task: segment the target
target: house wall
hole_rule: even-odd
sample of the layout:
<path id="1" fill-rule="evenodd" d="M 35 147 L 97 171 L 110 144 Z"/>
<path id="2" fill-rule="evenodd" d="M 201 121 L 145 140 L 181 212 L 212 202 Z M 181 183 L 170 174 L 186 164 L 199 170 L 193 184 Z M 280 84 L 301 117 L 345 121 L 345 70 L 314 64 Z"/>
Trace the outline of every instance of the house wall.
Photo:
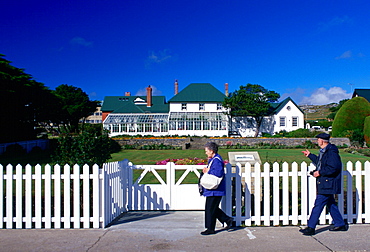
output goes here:
<path id="1" fill-rule="evenodd" d="M 304 115 L 300 109 L 293 103 L 290 100 L 276 115 L 264 117 L 260 130 L 260 134 L 265 133 L 273 134 L 278 132 L 282 130 L 289 131 L 296 130 L 300 128 L 304 128 Z M 256 123 L 253 117 L 235 117 L 231 120 L 230 131 L 235 131 L 239 133 L 243 137 L 252 137 L 255 135 Z M 293 117 L 297 117 L 297 126 L 292 126 Z M 280 126 L 280 119 L 281 117 L 285 119 L 285 126 Z M 288 106 L 290 108 L 288 111 Z"/>
<path id="2" fill-rule="evenodd" d="M 284 130 L 288 132 L 296 130 L 300 128 L 304 128 L 304 115 L 301 110 L 290 101 L 279 111 L 279 113 L 274 116 L 274 122 L 275 120 L 273 132 L 270 133 L 272 134 Z M 285 118 L 285 126 L 281 126 L 280 124 L 280 120 L 281 118 Z M 293 117 L 297 117 L 297 126 L 293 126 Z"/>
<path id="3" fill-rule="evenodd" d="M 219 112 L 221 111 L 226 112 L 226 109 L 222 108 L 222 110 L 217 110 L 217 103 L 205 103 L 204 110 L 199 110 L 199 104 L 203 102 L 193 103 L 189 103 L 183 102 L 187 104 L 187 106 L 186 110 L 182 110 L 182 104 L 184 103 L 170 103 L 170 104 L 169 108 L 170 112 Z"/>

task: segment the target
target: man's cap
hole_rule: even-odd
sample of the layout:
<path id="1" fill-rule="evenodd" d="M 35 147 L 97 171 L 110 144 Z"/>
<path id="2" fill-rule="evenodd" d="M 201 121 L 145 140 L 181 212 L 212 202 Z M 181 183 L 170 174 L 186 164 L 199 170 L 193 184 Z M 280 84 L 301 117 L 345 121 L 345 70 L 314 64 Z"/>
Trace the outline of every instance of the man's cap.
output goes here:
<path id="1" fill-rule="evenodd" d="M 324 140 L 329 140 L 330 139 L 330 135 L 326 133 L 321 133 L 317 135 L 316 138 L 320 138 Z"/>

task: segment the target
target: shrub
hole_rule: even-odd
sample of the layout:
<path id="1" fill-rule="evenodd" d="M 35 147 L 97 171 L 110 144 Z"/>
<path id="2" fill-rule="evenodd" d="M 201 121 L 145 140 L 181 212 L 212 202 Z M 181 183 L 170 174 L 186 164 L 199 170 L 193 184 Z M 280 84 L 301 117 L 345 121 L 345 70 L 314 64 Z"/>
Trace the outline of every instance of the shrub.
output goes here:
<path id="1" fill-rule="evenodd" d="M 364 145 L 364 135 L 362 130 L 358 129 L 353 129 L 355 130 L 347 130 L 341 133 L 340 136 L 342 137 L 346 137 L 350 139 L 352 145 L 356 146 L 361 147 Z"/>
<path id="2" fill-rule="evenodd" d="M 104 162 L 111 158 L 111 154 L 117 147 L 108 136 L 108 132 L 104 131 L 103 132 L 92 128 L 88 128 L 81 133 L 77 135 L 67 134 L 61 135 L 58 141 L 58 145 L 55 153 L 52 157 L 53 161 L 61 165 L 69 164 L 70 165 L 78 164 L 81 165 L 88 164 L 90 167 L 95 164 L 102 166 Z"/>
<path id="3" fill-rule="evenodd" d="M 366 143 L 367 147 L 370 147 L 370 116 L 369 116 L 365 118 L 364 125 L 363 136 L 364 134 L 364 139 Z"/>
<path id="4" fill-rule="evenodd" d="M 6 156 L 11 157 L 15 156 L 22 155 L 26 154 L 26 150 L 19 144 L 12 144 L 7 146 L 5 151 L 3 155 Z"/>
<path id="5" fill-rule="evenodd" d="M 362 131 L 364 127 L 364 123 L 365 119 L 370 113 L 370 104 L 365 98 L 361 97 L 356 97 L 344 103 L 337 113 L 334 120 L 332 127 L 332 136 L 335 137 L 342 135 L 346 130 L 355 130 L 357 129 Z"/>

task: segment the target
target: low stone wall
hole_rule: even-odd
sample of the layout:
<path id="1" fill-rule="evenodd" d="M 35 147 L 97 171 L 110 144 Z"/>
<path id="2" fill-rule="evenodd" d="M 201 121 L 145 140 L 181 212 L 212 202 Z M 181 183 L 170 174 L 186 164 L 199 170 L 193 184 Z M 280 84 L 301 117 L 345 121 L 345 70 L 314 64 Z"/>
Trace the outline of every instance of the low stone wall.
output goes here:
<path id="1" fill-rule="evenodd" d="M 219 145 L 221 146 L 228 145 L 236 145 L 238 144 L 243 145 L 247 145 L 251 146 L 260 144 L 260 143 L 280 145 L 284 145 L 292 147 L 300 145 L 304 145 L 306 141 L 312 141 L 310 142 L 315 143 L 317 142 L 317 138 L 225 138 L 221 139 L 210 139 L 215 142 Z M 330 142 L 338 146 L 342 146 L 345 145 L 350 146 L 350 140 L 347 138 L 332 138 L 331 137 Z"/>
<path id="2" fill-rule="evenodd" d="M 189 145 L 190 141 L 190 138 L 157 138 L 153 139 L 149 138 L 134 138 L 132 139 L 113 139 L 117 142 L 122 146 L 127 145 L 137 145 L 141 146 L 146 145 L 158 145 L 162 144 L 165 145 L 178 147 L 182 147 L 182 149 L 187 149 Z"/>
<path id="3" fill-rule="evenodd" d="M 263 143 L 268 144 L 284 145 L 293 147 L 300 145 L 304 145 L 306 141 L 310 141 L 316 144 L 317 138 L 209 138 L 208 141 L 212 141 L 216 143 L 221 146 L 232 145 L 236 145 L 238 144 L 243 145 L 247 145 L 251 146 L 256 145 Z M 188 149 L 192 144 L 193 140 L 190 137 L 186 138 L 153 138 L 155 139 L 147 138 L 119 139 L 115 139 L 121 146 L 128 145 L 140 145 L 138 146 L 147 145 L 161 145 L 159 144 L 174 146 L 178 147 L 182 147 L 182 149 Z M 330 142 L 338 146 L 343 146 L 345 145 L 350 146 L 350 140 L 347 138 L 331 138 Z M 206 139 L 202 139 L 203 141 Z"/>

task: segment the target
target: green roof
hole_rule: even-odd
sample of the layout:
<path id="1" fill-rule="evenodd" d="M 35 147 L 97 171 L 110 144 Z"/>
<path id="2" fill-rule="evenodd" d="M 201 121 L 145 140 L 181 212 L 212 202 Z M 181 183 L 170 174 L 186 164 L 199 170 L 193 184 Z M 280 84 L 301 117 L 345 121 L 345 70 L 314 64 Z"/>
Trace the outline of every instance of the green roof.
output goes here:
<path id="1" fill-rule="evenodd" d="M 278 103 L 271 103 L 272 108 L 270 113 L 271 115 L 273 114 L 277 114 L 290 100 L 304 115 L 304 113 L 298 105 L 289 97 L 288 97 L 282 101 Z"/>
<path id="2" fill-rule="evenodd" d="M 197 103 L 202 102 L 223 102 L 226 96 L 212 85 L 208 83 L 192 83 L 186 87 L 176 95 L 167 102 L 195 102 Z"/>
<path id="3" fill-rule="evenodd" d="M 165 101 L 165 96 L 152 96 L 152 106 L 148 108 L 146 102 L 147 96 L 105 96 L 103 104 L 101 110 L 102 112 L 123 113 L 169 113 L 169 105 Z"/>
<path id="4" fill-rule="evenodd" d="M 358 96 L 363 97 L 368 101 L 370 102 L 370 89 L 355 89 L 352 97 L 353 98 Z"/>

